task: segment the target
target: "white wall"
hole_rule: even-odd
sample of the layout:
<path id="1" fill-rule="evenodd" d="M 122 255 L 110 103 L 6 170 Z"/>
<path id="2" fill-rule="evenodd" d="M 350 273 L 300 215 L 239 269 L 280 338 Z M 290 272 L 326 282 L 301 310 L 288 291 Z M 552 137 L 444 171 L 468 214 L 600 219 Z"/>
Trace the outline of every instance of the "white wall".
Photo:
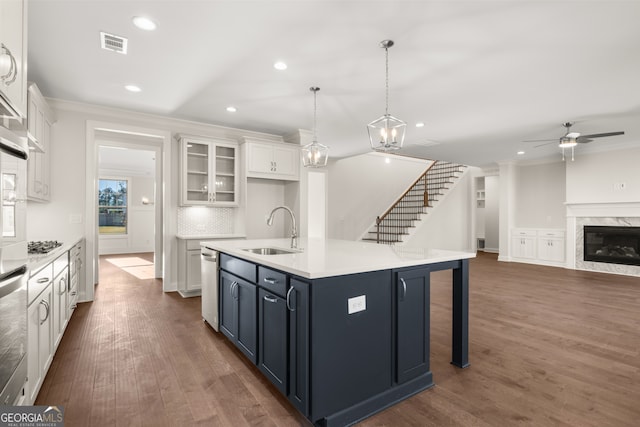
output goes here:
<path id="1" fill-rule="evenodd" d="M 327 233 L 329 238 L 352 240 L 358 240 L 375 222 L 375 218 L 385 212 L 410 185 L 426 170 L 430 162 L 390 155 L 390 163 L 385 163 L 385 156 L 371 153 L 343 159 L 331 162 L 328 167 L 328 210 Z"/>
<path id="2" fill-rule="evenodd" d="M 246 235 L 248 239 L 274 238 L 289 237 L 291 228 L 291 222 L 288 212 L 281 210 L 275 213 L 273 225 L 268 227 L 266 220 L 273 208 L 281 205 L 285 205 L 285 185 L 283 181 L 248 178 L 247 183 L 246 229 Z"/>
<path id="3" fill-rule="evenodd" d="M 568 203 L 626 202 L 640 202 L 640 173 L 638 173 L 640 157 L 640 147 L 622 150 L 587 154 L 577 151 L 573 162 L 568 161 L 566 167 L 566 199 Z M 616 184 L 625 184 L 624 190 L 616 189 Z"/>
<path id="4" fill-rule="evenodd" d="M 426 216 L 415 231 L 403 246 L 412 247 L 466 251 L 472 251 L 472 217 L 471 213 L 474 207 L 473 187 L 473 175 L 467 172 L 457 180 L 456 184 L 448 191 L 446 195 Z"/>
<path id="5" fill-rule="evenodd" d="M 565 204 L 566 198 L 565 173 L 565 162 L 557 161 L 552 163 L 524 165 L 518 165 L 515 180 L 515 193 L 516 197 L 515 208 L 515 227 L 528 228 L 565 228 L 566 214 Z"/>
<path id="6" fill-rule="evenodd" d="M 128 231 L 127 235 L 99 236 L 99 254 L 116 254 L 150 252 L 154 252 L 155 211 L 154 205 L 146 205 L 142 204 L 142 197 L 147 197 L 150 201 L 154 201 L 154 178 L 137 176 L 122 176 L 118 178 L 127 179 L 129 183 L 128 194 L 128 220 L 127 225 Z"/>

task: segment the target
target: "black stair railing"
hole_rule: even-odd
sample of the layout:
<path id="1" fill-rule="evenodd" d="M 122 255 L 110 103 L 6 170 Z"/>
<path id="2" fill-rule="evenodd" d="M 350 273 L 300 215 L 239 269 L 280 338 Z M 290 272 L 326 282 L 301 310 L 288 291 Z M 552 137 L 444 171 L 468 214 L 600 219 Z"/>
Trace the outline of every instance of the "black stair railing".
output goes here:
<path id="1" fill-rule="evenodd" d="M 435 160 L 397 200 L 389 209 L 376 218 L 376 243 L 392 244 L 400 241 L 400 236 L 408 233 L 408 229 L 414 226 L 414 221 L 419 220 L 421 215 L 426 212 L 426 208 L 431 207 L 433 202 L 437 200 L 438 195 L 443 195 L 442 191 L 448 184 L 453 183 L 452 179 L 459 170 L 464 166 Z"/>

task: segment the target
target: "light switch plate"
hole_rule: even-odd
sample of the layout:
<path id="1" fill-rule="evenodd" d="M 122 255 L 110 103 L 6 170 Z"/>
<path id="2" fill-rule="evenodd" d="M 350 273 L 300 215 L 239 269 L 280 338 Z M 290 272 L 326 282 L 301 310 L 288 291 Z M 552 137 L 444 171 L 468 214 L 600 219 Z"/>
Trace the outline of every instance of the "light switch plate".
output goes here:
<path id="1" fill-rule="evenodd" d="M 357 297 L 349 298 L 348 301 L 348 314 L 352 314 L 366 310 L 366 295 L 362 295 Z"/>

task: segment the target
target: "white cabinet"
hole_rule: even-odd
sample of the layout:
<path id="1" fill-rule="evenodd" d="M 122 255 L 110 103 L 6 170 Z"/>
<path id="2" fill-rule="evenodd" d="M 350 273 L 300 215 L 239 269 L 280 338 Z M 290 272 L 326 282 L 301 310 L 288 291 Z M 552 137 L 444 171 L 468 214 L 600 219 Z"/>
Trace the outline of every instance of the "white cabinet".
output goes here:
<path id="1" fill-rule="evenodd" d="M 212 206 L 238 206 L 239 195 L 238 190 L 238 147 L 235 141 L 218 139 L 212 140 L 183 135 L 179 135 L 181 150 L 181 206 L 197 205 Z"/>
<path id="2" fill-rule="evenodd" d="M 197 296 L 201 294 L 202 282 L 201 274 L 200 251 L 200 239 L 184 239 L 178 238 L 178 291 L 182 297 L 186 297 Z"/>
<path id="3" fill-rule="evenodd" d="M 27 112 L 27 83 L 26 79 L 27 45 L 27 2 L 22 0 L 0 0 L 0 117 L 8 117 L 22 121 Z"/>
<path id="4" fill-rule="evenodd" d="M 300 156 L 299 147 L 291 144 L 264 141 L 248 138 L 244 138 L 244 149 L 246 153 L 246 161 L 247 177 L 286 180 L 296 181 L 299 180 L 299 170 Z"/>
<path id="5" fill-rule="evenodd" d="M 54 346 L 57 347 L 61 340 L 67 325 L 69 312 L 67 308 L 68 290 L 68 251 L 59 256 L 53 263 L 54 278 L 53 281 L 53 308 L 52 312 L 53 322 L 53 334 Z"/>
<path id="6" fill-rule="evenodd" d="M 516 261 L 555 266 L 562 266 L 565 261 L 565 234 L 564 230 L 550 229 L 513 229 L 511 233 L 511 257 Z"/>
<path id="7" fill-rule="evenodd" d="M 27 348 L 27 360 L 28 378 L 25 389 L 26 395 L 24 404 L 29 405 L 34 403 L 52 361 L 53 357 L 77 303 L 77 291 L 82 270 L 83 244 L 82 240 L 69 250 L 60 255 L 53 261 L 33 272 L 29 278 L 27 312 L 28 319 L 27 332 L 28 337 Z"/>
<path id="8" fill-rule="evenodd" d="M 542 230 L 538 232 L 538 258 L 541 260 L 561 263 L 565 261 L 565 239 L 564 232 L 560 231 L 546 231 Z"/>
<path id="9" fill-rule="evenodd" d="M 27 396 L 30 402 L 34 402 L 39 391 L 53 357 L 53 328 L 52 313 L 54 301 L 53 300 L 53 284 L 50 282 L 28 307 L 27 311 L 28 315 L 28 322 L 27 326 L 28 342 L 27 358 L 28 364 L 28 379 L 26 388 Z"/>
<path id="10" fill-rule="evenodd" d="M 54 122 L 53 114 L 51 110 L 35 84 L 31 83 L 28 90 L 28 108 L 27 131 L 28 141 L 30 148 L 30 153 L 27 166 L 28 176 L 27 196 L 29 200 L 36 201 L 45 202 L 50 200 L 50 168 L 51 128 Z"/>
<path id="11" fill-rule="evenodd" d="M 83 239 L 81 241 L 75 244 L 69 252 L 69 278 L 67 302 L 66 308 L 67 310 L 67 320 L 70 319 L 77 306 L 78 295 L 78 291 L 82 284 L 83 270 L 83 260 L 84 256 L 83 247 Z"/>
<path id="12" fill-rule="evenodd" d="M 513 230 L 511 239 L 512 245 L 512 258 L 532 259 L 536 257 L 536 242 L 537 232 L 534 230 L 523 230 Z"/>

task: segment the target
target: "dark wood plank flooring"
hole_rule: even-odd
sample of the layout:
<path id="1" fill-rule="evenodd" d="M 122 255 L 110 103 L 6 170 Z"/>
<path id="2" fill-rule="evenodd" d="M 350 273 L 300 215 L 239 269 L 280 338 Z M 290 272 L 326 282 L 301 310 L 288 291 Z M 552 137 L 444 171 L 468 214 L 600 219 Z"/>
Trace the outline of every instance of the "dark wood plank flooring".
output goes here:
<path id="1" fill-rule="evenodd" d="M 451 308 L 450 271 L 432 274 L 431 366 L 436 386 L 361 422 L 360 426 L 640 426 L 640 278 L 627 277 L 497 261 L 495 255 L 480 253 L 470 266 L 470 368 L 462 370 L 449 365 L 451 342 Z M 200 298 L 183 299 L 176 293 L 163 294 L 160 280 L 141 280 L 108 263 L 102 261 L 95 302 L 80 304 L 69 325 L 35 404 L 65 406 L 66 426 L 192 426 L 294 426 L 309 425 L 238 351 L 203 322 L 200 315 Z"/>

